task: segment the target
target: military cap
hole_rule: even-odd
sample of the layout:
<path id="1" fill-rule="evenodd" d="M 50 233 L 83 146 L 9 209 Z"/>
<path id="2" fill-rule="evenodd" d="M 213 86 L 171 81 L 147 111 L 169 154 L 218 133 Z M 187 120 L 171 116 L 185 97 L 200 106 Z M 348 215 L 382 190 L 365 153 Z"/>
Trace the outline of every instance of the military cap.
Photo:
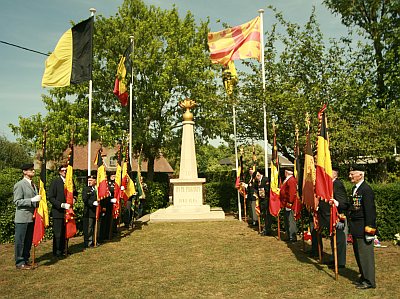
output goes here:
<path id="1" fill-rule="evenodd" d="M 354 164 L 350 167 L 350 171 L 360 171 L 365 172 L 366 170 L 364 165 L 360 164 Z"/>

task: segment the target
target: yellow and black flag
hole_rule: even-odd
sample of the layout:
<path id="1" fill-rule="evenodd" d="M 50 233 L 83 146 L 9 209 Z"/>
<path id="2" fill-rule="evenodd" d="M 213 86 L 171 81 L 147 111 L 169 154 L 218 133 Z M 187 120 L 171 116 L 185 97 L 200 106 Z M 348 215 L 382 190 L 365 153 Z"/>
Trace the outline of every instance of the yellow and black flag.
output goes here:
<path id="1" fill-rule="evenodd" d="M 68 86 L 71 84 L 78 84 L 92 79 L 92 57 L 93 47 L 92 43 L 94 22 L 94 17 L 91 17 L 86 20 L 79 23 L 65 32 L 59 40 L 52 54 L 47 59 L 45 63 L 45 69 L 42 80 L 42 87 L 63 87 Z"/>

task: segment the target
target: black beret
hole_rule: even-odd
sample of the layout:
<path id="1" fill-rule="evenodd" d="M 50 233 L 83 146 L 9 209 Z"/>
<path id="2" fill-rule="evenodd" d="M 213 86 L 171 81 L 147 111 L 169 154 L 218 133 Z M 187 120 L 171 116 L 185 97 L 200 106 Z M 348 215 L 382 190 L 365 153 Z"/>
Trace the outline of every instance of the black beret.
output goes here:
<path id="1" fill-rule="evenodd" d="M 21 165 L 21 170 L 25 170 L 34 169 L 34 164 L 32 163 L 25 163 Z"/>
<path id="2" fill-rule="evenodd" d="M 294 171 L 294 167 L 292 166 L 288 166 L 286 167 L 281 167 L 284 169 L 288 171 L 294 172 L 292 171 Z"/>
<path id="3" fill-rule="evenodd" d="M 91 175 L 90 176 L 89 174 L 88 179 L 97 179 L 97 176 L 93 174 Z"/>
<path id="4" fill-rule="evenodd" d="M 355 164 L 350 167 L 350 171 L 360 171 L 365 172 L 366 170 L 364 165 L 360 164 Z"/>

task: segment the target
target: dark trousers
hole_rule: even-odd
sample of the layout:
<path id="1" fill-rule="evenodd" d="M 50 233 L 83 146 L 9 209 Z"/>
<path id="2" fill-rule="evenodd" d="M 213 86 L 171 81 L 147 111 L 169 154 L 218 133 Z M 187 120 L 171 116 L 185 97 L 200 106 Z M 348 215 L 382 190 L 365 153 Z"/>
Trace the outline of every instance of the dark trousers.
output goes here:
<path id="1" fill-rule="evenodd" d="M 267 200 L 262 201 L 260 205 L 262 213 L 263 214 L 265 218 L 265 222 L 264 231 L 266 233 L 271 233 L 271 227 L 273 219 L 273 217 L 270 213 L 269 208 L 269 199 L 265 199 Z"/>
<path id="2" fill-rule="evenodd" d="M 290 241 L 297 241 L 297 226 L 294 218 L 294 214 L 293 210 L 289 210 L 288 212 L 285 208 L 284 213 L 284 220 L 286 235 L 287 240 Z"/>
<path id="3" fill-rule="evenodd" d="M 94 245 L 94 230 L 96 219 L 94 218 L 84 217 L 83 220 L 83 225 L 84 243 L 84 247 L 86 248 Z"/>
<path id="4" fill-rule="evenodd" d="M 16 266 L 20 266 L 28 262 L 29 262 L 30 254 L 32 243 L 34 227 L 34 222 L 28 223 L 15 223 L 15 260 Z"/>
<path id="5" fill-rule="evenodd" d="M 375 276 L 375 272 L 374 249 L 374 241 L 366 242 L 364 238 L 353 238 L 353 248 L 355 256 L 361 277 L 362 280 L 366 280 L 369 283 L 374 287 L 376 287 Z"/>
<path id="6" fill-rule="evenodd" d="M 65 248 L 65 222 L 64 218 L 53 218 L 53 255 L 56 256 L 60 256 L 64 254 Z"/>
<path id="7" fill-rule="evenodd" d="M 345 266 L 346 264 L 346 243 L 347 245 L 346 237 L 344 229 L 336 229 L 336 235 L 337 251 L 338 265 L 341 266 Z M 332 262 L 334 259 L 334 247 L 333 234 L 331 237 L 332 259 Z"/>

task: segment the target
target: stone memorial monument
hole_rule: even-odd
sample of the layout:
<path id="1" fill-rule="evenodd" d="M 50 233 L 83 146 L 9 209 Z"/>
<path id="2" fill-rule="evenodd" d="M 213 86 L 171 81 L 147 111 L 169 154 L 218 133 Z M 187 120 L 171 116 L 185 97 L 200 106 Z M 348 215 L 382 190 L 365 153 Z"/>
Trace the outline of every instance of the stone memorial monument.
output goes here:
<path id="1" fill-rule="evenodd" d="M 186 99 L 178 104 L 185 110 L 183 117 L 183 130 L 181 151 L 179 179 L 170 179 L 173 186 L 173 205 L 165 209 L 161 209 L 150 215 L 150 221 L 168 221 L 191 220 L 223 220 L 226 216 L 221 208 L 215 208 L 211 209 L 209 205 L 203 205 L 203 185 L 207 179 L 202 178 L 198 178 L 197 165 L 195 150 L 194 133 L 194 126 L 193 115 L 190 111 L 196 104 L 194 100 Z"/>

